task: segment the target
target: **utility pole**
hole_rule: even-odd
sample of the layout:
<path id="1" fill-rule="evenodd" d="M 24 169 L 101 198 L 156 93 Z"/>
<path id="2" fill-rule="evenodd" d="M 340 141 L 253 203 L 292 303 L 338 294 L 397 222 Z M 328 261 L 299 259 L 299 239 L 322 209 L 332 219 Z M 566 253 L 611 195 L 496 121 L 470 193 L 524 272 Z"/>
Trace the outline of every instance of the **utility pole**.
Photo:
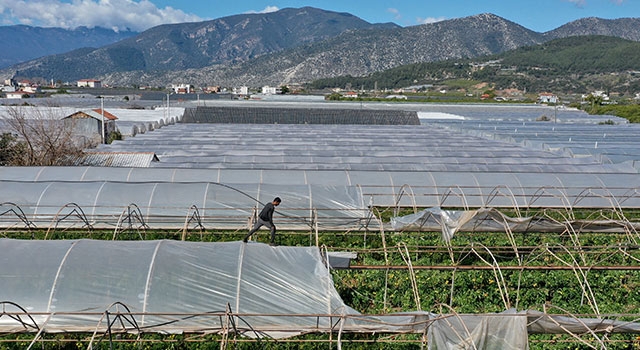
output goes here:
<path id="1" fill-rule="evenodd" d="M 101 96 L 101 140 L 102 144 L 106 144 L 105 129 L 104 108 L 104 98 L 105 97 Z"/>
<path id="2" fill-rule="evenodd" d="M 170 117 L 170 105 L 169 101 L 170 97 L 170 94 L 167 94 L 167 119 L 166 117 L 167 121 Z"/>

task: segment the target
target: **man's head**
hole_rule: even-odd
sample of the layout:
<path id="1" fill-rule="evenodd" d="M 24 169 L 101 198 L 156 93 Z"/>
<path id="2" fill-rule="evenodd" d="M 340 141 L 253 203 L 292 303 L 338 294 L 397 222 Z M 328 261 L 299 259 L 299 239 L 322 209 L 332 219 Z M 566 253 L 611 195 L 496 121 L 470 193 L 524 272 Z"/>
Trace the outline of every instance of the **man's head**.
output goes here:
<path id="1" fill-rule="evenodd" d="M 279 197 L 275 197 L 273 201 L 272 200 L 272 204 L 275 206 L 277 206 L 281 203 L 281 199 Z"/>

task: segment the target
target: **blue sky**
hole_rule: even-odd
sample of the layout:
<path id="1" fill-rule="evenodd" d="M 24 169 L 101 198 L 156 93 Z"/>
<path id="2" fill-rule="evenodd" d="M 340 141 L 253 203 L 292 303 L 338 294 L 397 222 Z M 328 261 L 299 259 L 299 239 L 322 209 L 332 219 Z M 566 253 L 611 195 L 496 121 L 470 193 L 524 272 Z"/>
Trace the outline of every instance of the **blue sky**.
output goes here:
<path id="1" fill-rule="evenodd" d="M 338 12 L 348 12 L 371 23 L 392 22 L 402 26 L 409 26 L 484 13 L 492 13 L 536 31 L 543 32 L 554 29 L 568 22 L 585 17 L 597 17 L 611 19 L 626 17 L 640 17 L 640 0 L 490 0 L 408 0 L 391 2 L 387 0 L 349 1 L 339 0 L 309 1 L 275 0 L 269 1 L 247 0 L 238 1 L 194 0 L 0 0 L 0 25 L 24 24 L 33 26 L 74 28 L 80 26 L 98 26 L 120 30 L 129 28 L 138 32 L 160 24 L 208 20 L 237 14 L 275 11 L 282 8 L 310 6 Z"/>

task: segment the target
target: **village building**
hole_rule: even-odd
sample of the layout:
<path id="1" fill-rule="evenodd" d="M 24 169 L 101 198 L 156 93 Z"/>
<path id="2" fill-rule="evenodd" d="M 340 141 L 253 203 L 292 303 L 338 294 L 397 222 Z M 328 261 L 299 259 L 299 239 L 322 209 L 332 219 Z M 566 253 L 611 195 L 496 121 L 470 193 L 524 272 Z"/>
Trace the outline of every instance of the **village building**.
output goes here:
<path id="1" fill-rule="evenodd" d="M 277 89 L 274 87 L 267 86 L 263 86 L 262 89 L 262 94 L 268 94 L 272 95 L 277 93 Z"/>
<path id="2" fill-rule="evenodd" d="M 233 89 L 233 93 L 237 95 L 248 95 L 249 93 L 248 87 L 246 86 L 241 86 L 241 87 Z"/>
<path id="3" fill-rule="evenodd" d="M 33 84 L 30 80 L 26 79 L 22 79 L 24 80 L 20 80 L 17 84 L 20 88 L 22 88 L 33 85 Z"/>
<path id="4" fill-rule="evenodd" d="M 24 92 L 35 94 L 35 93 L 39 93 L 41 92 L 41 88 L 39 85 L 33 84 L 34 85 L 30 85 L 22 87 L 21 90 Z"/>
<path id="5" fill-rule="evenodd" d="M 540 93 L 538 97 L 538 102 L 541 103 L 551 103 L 555 104 L 559 102 L 559 100 L 558 96 L 552 93 Z"/>
<path id="6" fill-rule="evenodd" d="M 110 134 L 117 131 L 117 127 L 115 122 L 118 118 L 105 110 L 99 109 L 94 109 L 90 110 L 85 110 L 76 112 L 63 118 L 65 125 L 71 125 L 75 133 L 84 137 L 94 142 L 101 143 L 108 139 Z M 104 133 L 102 132 L 103 128 L 104 124 Z"/>
<path id="7" fill-rule="evenodd" d="M 77 81 L 77 87 L 82 87 L 97 88 L 101 88 L 102 86 L 102 84 L 100 80 L 90 79 L 83 79 Z"/>
<path id="8" fill-rule="evenodd" d="M 11 85 L 4 85 L 0 86 L 0 91 L 7 92 L 15 92 L 16 90 L 15 86 Z"/>
<path id="9" fill-rule="evenodd" d="M 218 93 L 222 91 L 220 86 L 207 86 L 209 87 L 206 87 L 202 90 L 206 93 Z"/>
<path id="10" fill-rule="evenodd" d="M 348 91 L 342 94 L 342 96 L 346 98 L 358 98 L 358 93 L 353 91 Z"/>
<path id="11" fill-rule="evenodd" d="M 34 94 L 33 93 L 22 91 L 14 91 L 10 92 L 6 92 L 6 98 L 11 99 L 17 99 L 28 98 L 32 96 Z"/>
<path id="12" fill-rule="evenodd" d="M 179 94 L 188 94 L 192 93 L 192 90 L 191 85 L 187 84 L 172 84 L 171 87 L 171 89 L 174 93 Z"/>

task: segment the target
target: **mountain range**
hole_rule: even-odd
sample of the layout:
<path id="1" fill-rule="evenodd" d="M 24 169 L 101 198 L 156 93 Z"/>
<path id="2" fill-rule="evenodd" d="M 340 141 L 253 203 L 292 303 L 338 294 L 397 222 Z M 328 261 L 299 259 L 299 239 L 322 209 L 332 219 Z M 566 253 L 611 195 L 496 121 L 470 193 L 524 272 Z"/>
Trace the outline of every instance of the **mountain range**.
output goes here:
<path id="1" fill-rule="evenodd" d="M 133 36 L 140 33 L 131 31 L 118 31 L 97 27 L 92 28 L 80 27 L 73 29 L 35 27 L 24 25 L 14 25 L 10 26 L 0 26 L 0 60 L 0 69 L 23 62 L 50 55 L 68 52 L 83 47 L 101 47 Z"/>
<path id="2" fill-rule="evenodd" d="M 0 77 L 40 78 L 66 82 L 86 78 L 99 79 L 112 86 L 127 86 L 136 85 L 165 86 L 172 83 L 187 83 L 199 86 L 246 86 L 278 85 L 307 82 L 317 79 L 345 75 L 360 76 L 408 64 L 462 58 L 469 58 L 508 51 L 520 47 L 536 45 L 558 38 L 587 35 L 604 35 L 640 41 L 640 18 L 626 18 L 611 20 L 595 18 L 586 18 L 571 22 L 549 32 L 539 33 L 492 14 L 484 14 L 403 28 L 392 23 L 372 24 L 350 14 L 333 12 L 310 7 L 283 9 L 273 13 L 236 15 L 203 22 L 161 25 L 111 44 L 95 48 L 80 48 L 70 52 L 42 57 L 15 65 L 0 71 Z"/>

